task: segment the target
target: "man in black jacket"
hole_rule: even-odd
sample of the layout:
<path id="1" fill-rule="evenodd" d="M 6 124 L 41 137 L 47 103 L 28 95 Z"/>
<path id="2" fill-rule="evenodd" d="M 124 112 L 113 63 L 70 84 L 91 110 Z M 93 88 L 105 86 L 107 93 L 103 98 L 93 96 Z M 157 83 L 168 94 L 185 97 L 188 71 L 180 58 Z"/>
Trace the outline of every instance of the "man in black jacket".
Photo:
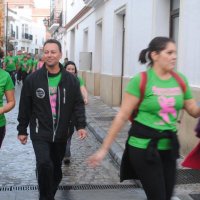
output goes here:
<path id="1" fill-rule="evenodd" d="M 76 128 L 78 132 L 80 139 L 84 139 L 87 134 L 85 130 L 86 123 L 84 103 L 80 90 L 79 82 L 77 80 L 73 75 L 67 72 L 63 68 L 59 61 L 62 55 L 61 45 L 56 39 L 50 39 L 45 42 L 43 47 L 45 60 L 43 67 L 32 74 L 27 78 L 23 86 L 20 99 L 19 112 L 18 119 L 19 123 L 17 127 L 18 133 L 18 138 L 22 144 L 26 144 L 28 135 L 27 130 L 28 124 L 30 127 L 30 134 L 36 158 L 37 168 L 37 176 L 39 187 L 40 196 L 39 200 L 53 200 L 59 184 L 62 178 L 62 171 L 61 166 L 65 151 L 66 143 L 69 136 L 68 133 L 68 125 L 73 112 L 76 117 L 77 123 Z"/>

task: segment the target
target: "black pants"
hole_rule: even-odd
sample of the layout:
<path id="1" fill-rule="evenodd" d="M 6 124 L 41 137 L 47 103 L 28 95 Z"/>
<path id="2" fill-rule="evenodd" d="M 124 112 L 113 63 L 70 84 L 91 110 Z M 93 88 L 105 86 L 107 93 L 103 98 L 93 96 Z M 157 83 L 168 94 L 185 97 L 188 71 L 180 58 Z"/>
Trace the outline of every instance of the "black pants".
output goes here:
<path id="1" fill-rule="evenodd" d="M 24 84 L 24 82 L 27 76 L 27 72 L 26 71 L 22 71 L 21 74 L 21 79 Z"/>
<path id="2" fill-rule="evenodd" d="M 16 77 L 15 79 L 16 71 L 10 71 L 12 72 L 7 72 L 9 73 L 14 85 L 15 85 Z"/>
<path id="3" fill-rule="evenodd" d="M 36 159 L 37 176 L 39 188 L 40 198 L 40 200 L 53 200 L 59 184 L 62 178 L 62 171 L 61 167 L 63 158 L 65 153 L 66 143 L 67 142 L 59 143 L 52 143 L 44 141 L 33 140 L 32 142 L 35 153 Z"/>
<path id="4" fill-rule="evenodd" d="M 20 68 L 17 72 L 17 81 L 21 81 L 22 79 L 22 70 Z"/>
<path id="5" fill-rule="evenodd" d="M 144 190 L 147 196 L 147 200 L 170 200 L 173 193 L 174 185 L 175 185 L 176 169 L 176 160 L 171 159 L 171 151 L 158 151 L 160 156 L 160 159 L 156 162 L 148 162 L 146 159 L 146 151 L 145 149 L 141 149 L 130 146 L 128 147 L 129 157 L 132 166 L 139 178 L 142 184 Z"/>
<path id="6" fill-rule="evenodd" d="M 2 144 L 2 143 L 5 136 L 5 129 L 6 131 L 5 126 L 1 126 L 3 127 L 0 127 L 0 149 Z"/>

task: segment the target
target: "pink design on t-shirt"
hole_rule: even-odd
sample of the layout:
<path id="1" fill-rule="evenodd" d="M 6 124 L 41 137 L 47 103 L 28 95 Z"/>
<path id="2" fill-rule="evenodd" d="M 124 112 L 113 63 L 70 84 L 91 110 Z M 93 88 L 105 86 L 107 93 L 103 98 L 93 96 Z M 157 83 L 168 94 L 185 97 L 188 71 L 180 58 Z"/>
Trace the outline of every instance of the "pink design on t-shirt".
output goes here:
<path id="1" fill-rule="evenodd" d="M 52 112 L 54 118 L 56 118 L 56 106 L 57 92 L 57 88 L 55 87 L 51 87 L 49 88 L 50 92 L 50 101 Z"/>
<path id="2" fill-rule="evenodd" d="M 159 96 L 158 101 L 160 105 L 161 109 L 159 113 L 159 114 L 163 119 L 164 121 L 168 123 L 170 122 L 169 117 L 168 115 L 171 114 L 175 117 L 176 117 L 177 113 L 174 107 L 175 105 L 175 101 L 174 97 L 167 98 L 163 96 Z"/>

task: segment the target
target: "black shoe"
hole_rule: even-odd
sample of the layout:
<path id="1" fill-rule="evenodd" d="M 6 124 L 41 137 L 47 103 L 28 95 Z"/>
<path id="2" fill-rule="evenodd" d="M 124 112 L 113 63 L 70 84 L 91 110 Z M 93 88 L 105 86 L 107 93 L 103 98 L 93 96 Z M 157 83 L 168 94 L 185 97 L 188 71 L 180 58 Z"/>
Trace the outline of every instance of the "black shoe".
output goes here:
<path id="1" fill-rule="evenodd" d="M 65 157 L 64 160 L 64 164 L 66 165 L 70 164 L 70 158 L 69 157 Z"/>

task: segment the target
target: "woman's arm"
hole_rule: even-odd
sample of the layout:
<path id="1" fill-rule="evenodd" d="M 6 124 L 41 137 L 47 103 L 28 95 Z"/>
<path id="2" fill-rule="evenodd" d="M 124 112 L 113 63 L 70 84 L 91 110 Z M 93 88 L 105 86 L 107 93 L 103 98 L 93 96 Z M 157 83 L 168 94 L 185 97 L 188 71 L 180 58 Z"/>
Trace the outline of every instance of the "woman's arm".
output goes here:
<path id="1" fill-rule="evenodd" d="M 0 109 L 0 114 L 6 113 L 9 112 L 13 107 L 14 109 L 15 103 L 14 90 L 8 90 L 10 91 L 5 91 L 6 101 L 7 99 L 7 104 L 6 104 L 2 107 Z"/>
<path id="2" fill-rule="evenodd" d="M 112 143 L 117 136 L 120 131 L 127 121 L 133 110 L 136 109 L 139 102 L 139 99 L 136 97 L 127 93 L 125 93 L 121 107 L 118 113 L 113 121 L 111 126 L 106 137 L 105 138 L 102 145 L 99 150 L 88 159 L 89 164 L 94 167 L 100 164 L 100 163 L 103 159 L 107 153 Z"/>
<path id="3" fill-rule="evenodd" d="M 196 117 L 200 117 L 200 107 L 199 107 L 194 99 L 188 99 L 190 100 L 185 100 L 184 103 L 184 108 L 187 112 L 187 113 L 193 117 L 198 118 Z"/>
<path id="4" fill-rule="evenodd" d="M 88 94 L 87 90 L 85 86 L 81 86 L 80 88 L 83 98 L 85 105 L 88 104 Z"/>

